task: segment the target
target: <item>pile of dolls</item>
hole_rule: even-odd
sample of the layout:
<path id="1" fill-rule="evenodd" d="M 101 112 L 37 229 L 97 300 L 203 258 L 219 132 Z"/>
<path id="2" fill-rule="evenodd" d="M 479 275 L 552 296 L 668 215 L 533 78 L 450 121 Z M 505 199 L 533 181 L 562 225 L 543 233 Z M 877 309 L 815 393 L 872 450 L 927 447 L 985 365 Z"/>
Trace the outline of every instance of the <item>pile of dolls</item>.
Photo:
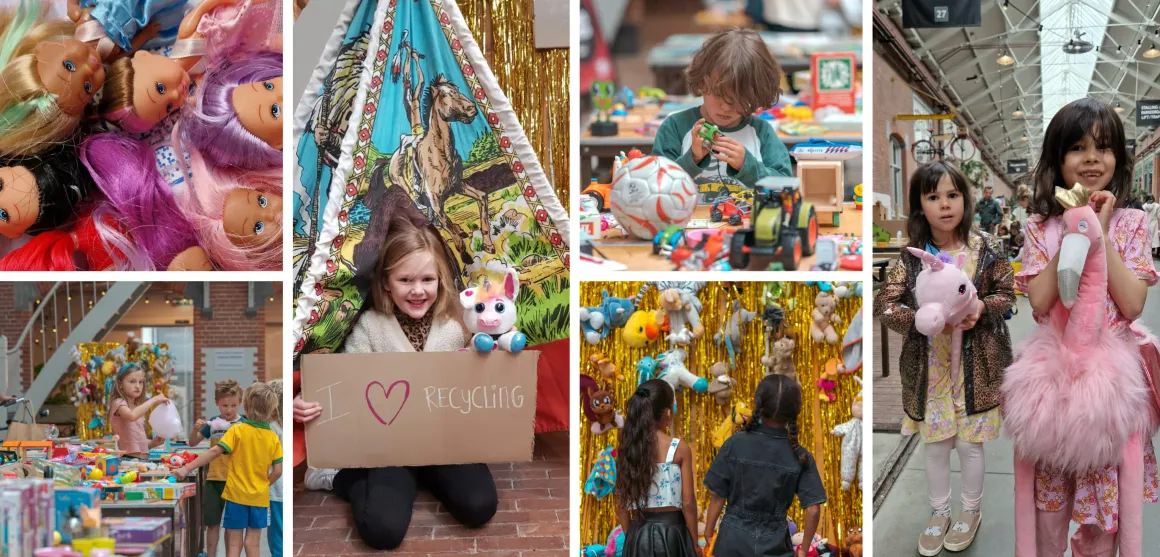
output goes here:
<path id="1" fill-rule="evenodd" d="M 280 270 L 282 266 L 282 104 L 281 1 L 269 0 L 16 0 L 0 10 L 0 270 Z"/>

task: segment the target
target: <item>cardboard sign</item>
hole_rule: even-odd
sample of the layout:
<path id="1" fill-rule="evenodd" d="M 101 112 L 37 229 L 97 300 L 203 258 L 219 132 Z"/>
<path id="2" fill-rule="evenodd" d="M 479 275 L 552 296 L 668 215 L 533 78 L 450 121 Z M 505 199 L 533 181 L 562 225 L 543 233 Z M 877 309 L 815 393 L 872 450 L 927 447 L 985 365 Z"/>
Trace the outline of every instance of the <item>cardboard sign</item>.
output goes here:
<path id="1" fill-rule="evenodd" d="M 1137 126 L 1148 127 L 1160 125 L 1160 100 L 1153 100 L 1139 99 L 1136 104 L 1136 122 Z"/>
<path id="2" fill-rule="evenodd" d="M 470 352 L 414 353 L 310 354 L 302 356 L 301 380 L 303 400 L 320 403 L 324 413 L 305 427 L 309 466 L 317 468 L 356 468 L 526 461 L 532 458 L 538 352 L 527 350 L 517 355 L 504 352 L 481 354 Z"/>
<path id="3" fill-rule="evenodd" d="M 813 54 L 811 58 L 811 78 L 813 90 L 813 108 L 831 106 L 836 107 L 846 113 L 856 113 L 856 99 L 855 82 L 857 70 L 856 55 L 852 53 L 825 53 L 823 54 Z"/>

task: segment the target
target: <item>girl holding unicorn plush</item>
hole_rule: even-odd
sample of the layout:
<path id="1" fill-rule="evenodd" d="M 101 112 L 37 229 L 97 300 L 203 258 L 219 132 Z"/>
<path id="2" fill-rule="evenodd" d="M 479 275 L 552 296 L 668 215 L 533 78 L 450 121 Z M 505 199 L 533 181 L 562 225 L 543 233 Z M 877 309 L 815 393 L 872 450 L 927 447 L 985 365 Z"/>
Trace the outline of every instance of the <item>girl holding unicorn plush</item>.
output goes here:
<path id="1" fill-rule="evenodd" d="M 439 234 L 420 214 L 394 213 L 377 261 L 370 294 L 375 305 L 360 316 L 342 350 L 349 352 L 426 352 L 462 350 L 469 342 L 476 351 L 504 350 L 518 353 L 527 341 L 522 333 L 514 331 L 518 280 L 513 270 L 500 280 L 490 280 L 456 295 L 452 264 Z M 357 535 L 373 549 L 394 549 L 400 546 L 408 529 L 418 488 L 423 485 L 461 525 L 471 528 L 483 527 L 497 511 L 498 497 L 494 479 L 485 464 L 330 470 L 308 469 L 303 483 L 308 490 L 330 490 L 350 504 Z M 320 404 L 304 402 L 299 394 L 294 401 L 294 419 L 303 423 L 316 419 L 323 413 Z"/>
<path id="2" fill-rule="evenodd" d="M 908 228 L 909 248 L 891 269 L 885 285 L 874 301 L 874 315 L 905 338 L 899 364 L 903 390 L 904 434 L 920 433 L 924 442 L 925 466 L 932 516 L 919 536 L 918 551 L 923 556 L 935 556 L 943 550 L 962 551 L 971 545 L 982 521 L 981 506 L 985 468 L 983 444 L 1000 436 L 1000 388 L 1003 372 L 1012 360 L 1011 340 L 1003 315 L 1015 304 L 1013 270 L 994 238 L 971 228 L 972 203 L 966 178 L 957 168 L 939 160 L 919 167 L 910 180 Z M 957 449 L 962 469 L 961 510 L 952 522 L 950 452 Z"/>

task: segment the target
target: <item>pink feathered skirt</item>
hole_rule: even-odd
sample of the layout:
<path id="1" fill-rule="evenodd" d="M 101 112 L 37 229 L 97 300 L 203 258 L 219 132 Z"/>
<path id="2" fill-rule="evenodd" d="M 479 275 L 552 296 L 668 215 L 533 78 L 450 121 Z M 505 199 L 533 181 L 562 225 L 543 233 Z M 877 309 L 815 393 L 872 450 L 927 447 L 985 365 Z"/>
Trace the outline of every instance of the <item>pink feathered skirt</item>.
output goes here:
<path id="1" fill-rule="evenodd" d="M 1079 475 L 1074 475 L 1037 467 L 1035 492 L 1037 508 L 1044 511 L 1059 511 L 1068 508 L 1067 502 L 1071 502 L 1071 519 L 1078 524 L 1089 524 L 1109 533 L 1117 531 L 1118 527 L 1119 506 L 1117 468 L 1112 465 L 1102 470 Z M 1139 348 L 1143 365 L 1144 379 L 1148 387 L 1151 402 L 1149 410 L 1153 420 L 1151 433 L 1155 431 L 1156 416 L 1160 414 L 1160 358 L 1160 341 L 1146 328 L 1133 324 L 1131 330 Z M 1154 448 L 1149 434 L 1145 438 L 1144 502 L 1157 503 L 1160 492 L 1160 480 Z"/>

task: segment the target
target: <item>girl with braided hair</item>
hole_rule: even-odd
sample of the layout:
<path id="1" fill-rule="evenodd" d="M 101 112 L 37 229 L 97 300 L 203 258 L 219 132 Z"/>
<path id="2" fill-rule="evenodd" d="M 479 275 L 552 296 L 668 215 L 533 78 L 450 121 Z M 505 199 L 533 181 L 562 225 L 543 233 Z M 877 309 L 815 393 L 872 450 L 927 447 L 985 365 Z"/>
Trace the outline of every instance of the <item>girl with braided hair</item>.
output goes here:
<path id="1" fill-rule="evenodd" d="M 668 434 L 673 420 L 675 394 L 671 386 L 663 380 L 655 379 L 642 383 L 627 403 L 627 415 L 617 451 L 616 463 L 618 474 L 615 490 L 618 517 L 625 534 L 623 557 L 702 557 L 702 548 L 693 541 L 698 512 L 694 491 L 693 454 L 688 444 Z"/>
<path id="2" fill-rule="evenodd" d="M 730 437 L 721 448 L 706 474 L 704 484 L 711 492 L 704 536 L 712 543 L 716 532 L 714 555 L 734 557 L 806 557 L 810 544 L 805 543 L 795 551 L 790 540 L 787 512 L 796 496 L 805 513 L 803 540 L 812 540 L 820 521 L 821 505 L 828 500 L 814 459 L 799 443 L 797 419 L 802 408 L 801 386 L 796 380 L 787 376 L 774 374 L 765 376 L 757 386 L 753 406 L 753 417 L 742 431 Z M 728 508 L 718 530 L 718 519 L 727 501 Z"/>

